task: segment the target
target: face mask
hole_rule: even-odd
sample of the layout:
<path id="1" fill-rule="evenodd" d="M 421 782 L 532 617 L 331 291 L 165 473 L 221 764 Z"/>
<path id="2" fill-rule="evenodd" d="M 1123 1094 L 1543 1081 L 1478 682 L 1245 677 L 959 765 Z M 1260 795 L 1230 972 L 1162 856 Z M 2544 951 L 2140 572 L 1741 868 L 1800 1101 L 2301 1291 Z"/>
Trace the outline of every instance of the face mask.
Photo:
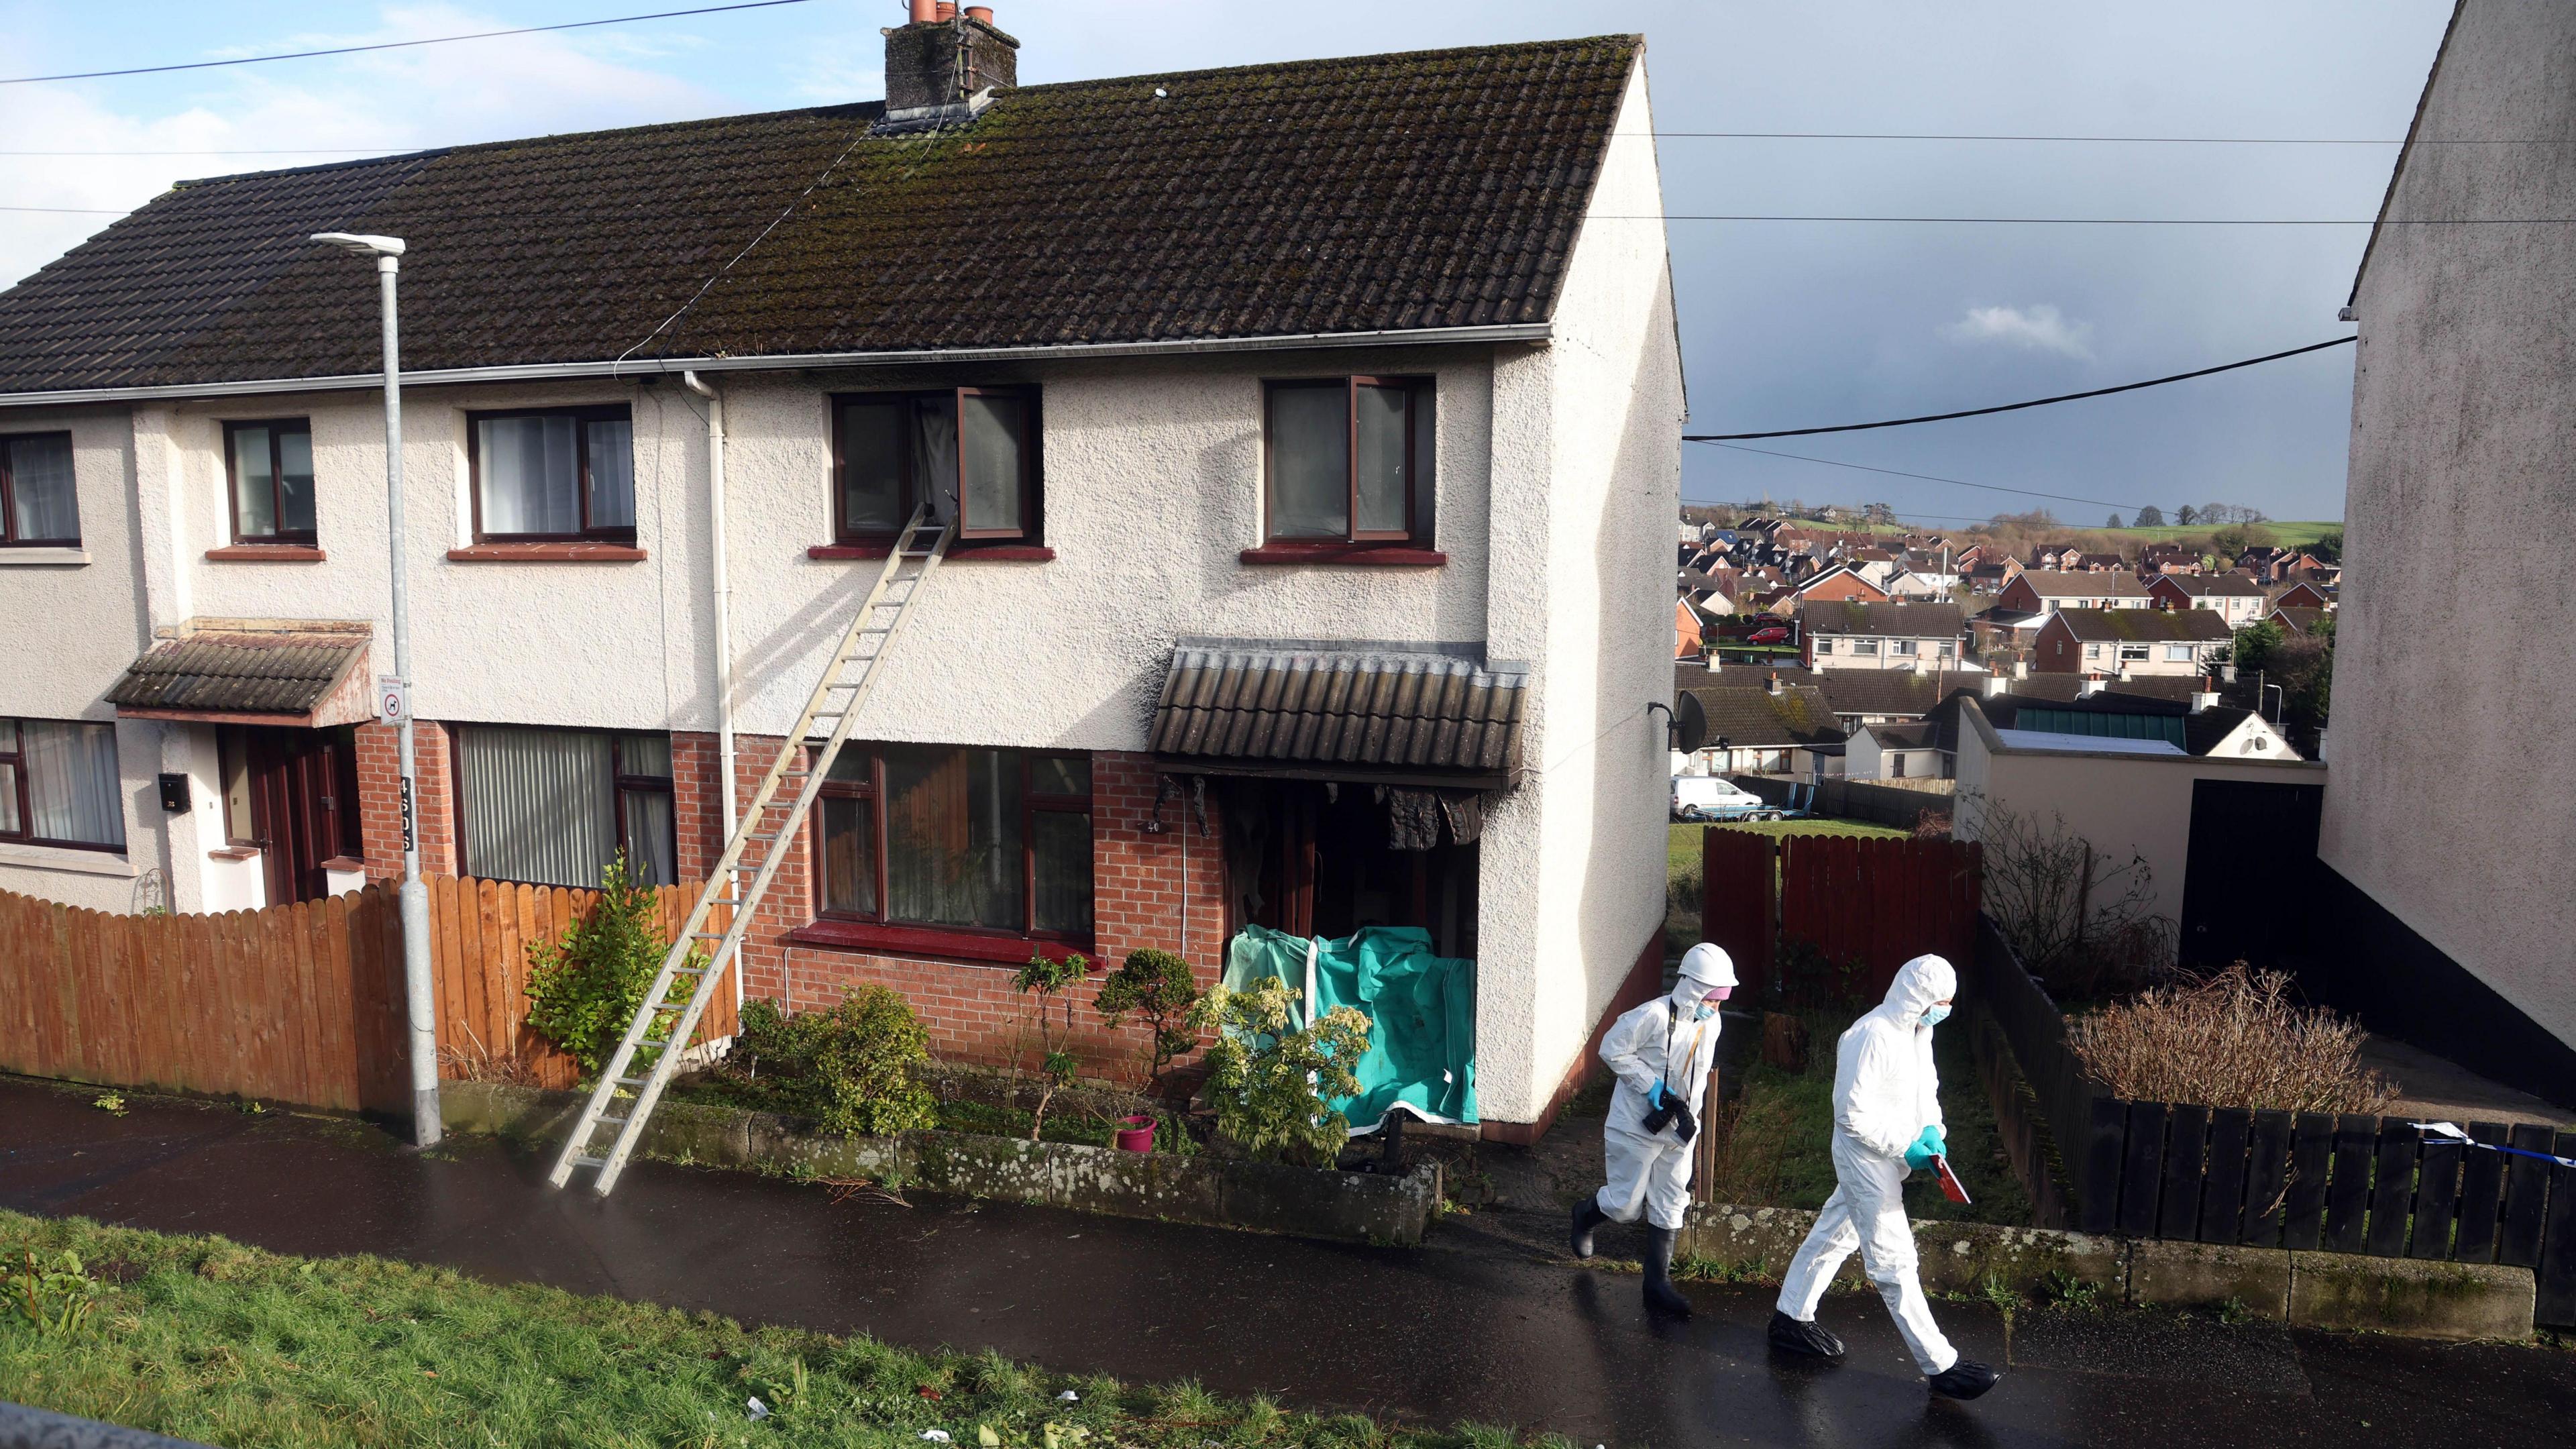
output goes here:
<path id="1" fill-rule="evenodd" d="M 1718 1010 L 1717 1004 L 1711 1001 L 1703 1000 L 1696 1008 L 1694 1014 L 1694 1021 L 1704 1021 L 1716 1014 Z"/>
<path id="2" fill-rule="evenodd" d="M 1922 1019 L 1926 1027 L 1936 1026 L 1948 1018 L 1951 1011 L 1950 1005 L 1936 1004 L 1925 1009 Z"/>

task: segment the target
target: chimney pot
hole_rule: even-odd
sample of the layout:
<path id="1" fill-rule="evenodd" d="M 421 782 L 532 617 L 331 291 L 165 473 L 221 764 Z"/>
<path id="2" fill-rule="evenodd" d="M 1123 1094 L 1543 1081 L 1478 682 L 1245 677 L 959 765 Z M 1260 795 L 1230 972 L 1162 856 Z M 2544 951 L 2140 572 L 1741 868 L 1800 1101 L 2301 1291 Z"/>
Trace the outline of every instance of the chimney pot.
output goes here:
<path id="1" fill-rule="evenodd" d="M 964 12 L 968 18 L 987 25 L 994 24 L 994 10 L 988 6 L 966 6 Z"/>
<path id="2" fill-rule="evenodd" d="M 938 22 L 948 22 L 955 18 L 958 9 L 953 0 L 935 0 L 933 19 Z"/>
<path id="3" fill-rule="evenodd" d="M 909 23 L 917 24 L 930 23 L 936 21 L 937 0 L 909 0 Z"/>
<path id="4" fill-rule="evenodd" d="M 911 23 L 885 32 L 885 108 L 895 120 L 920 119 L 907 113 L 934 113 L 933 108 L 960 107 L 981 91 L 1008 92 L 1016 88 L 1016 40 L 992 26 L 990 7 L 971 7 L 962 20 L 954 0 L 910 0 Z"/>

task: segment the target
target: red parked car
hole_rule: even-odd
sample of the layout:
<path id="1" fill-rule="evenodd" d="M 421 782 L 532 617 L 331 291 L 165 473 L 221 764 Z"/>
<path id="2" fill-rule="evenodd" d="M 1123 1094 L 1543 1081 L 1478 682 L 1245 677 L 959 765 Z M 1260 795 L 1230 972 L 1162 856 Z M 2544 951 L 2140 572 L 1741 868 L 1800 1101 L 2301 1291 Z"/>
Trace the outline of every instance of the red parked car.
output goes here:
<path id="1" fill-rule="evenodd" d="M 1745 637 L 1745 642 L 1752 644 L 1779 644 L 1789 642 L 1789 629 L 1784 625 L 1769 625 L 1755 629 Z"/>

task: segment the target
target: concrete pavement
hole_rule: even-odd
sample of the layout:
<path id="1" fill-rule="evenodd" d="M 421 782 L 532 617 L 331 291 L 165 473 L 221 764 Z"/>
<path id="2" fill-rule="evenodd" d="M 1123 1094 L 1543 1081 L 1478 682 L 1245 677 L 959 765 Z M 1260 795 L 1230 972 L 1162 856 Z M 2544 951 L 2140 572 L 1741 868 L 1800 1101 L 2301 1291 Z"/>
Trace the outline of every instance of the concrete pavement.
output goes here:
<path id="1" fill-rule="evenodd" d="M 1523 1246 L 1549 1237 L 1540 1223 L 1473 1217 L 1444 1224 L 1424 1250 L 1372 1249 L 965 1201 L 833 1205 L 821 1189 L 747 1175 L 639 1164 L 609 1200 L 546 1188 L 535 1156 L 467 1138 L 422 1157 L 363 1124 L 135 1097 L 121 1119 L 89 1107 L 93 1095 L 0 1078 L 0 1206 L 174 1232 L 215 1233 L 284 1253 L 372 1253 L 516 1279 L 926 1347 L 991 1348 L 1055 1368 L 1149 1382 L 1192 1377 L 1223 1395 L 1270 1392 L 1289 1405 L 1444 1425 L 1469 1420 L 1559 1431 L 1585 1444 L 1899 1445 L 2282 1444 L 2524 1445 L 2560 1437 L 2576 1419 L 2576 1354 L 2501 1345 L 2444 1346 L 2132 1313 L 2079 1315 L 1942 1302 L 1936 1312 L 1964 1353 L 2009 1367 L 1997 1392 L 1970 1406 L 1929 1399 L 1873 1295 L 1836 1295 L 1825 1318 L 1852 1346 L 1843 1365 L 1775 1360 L 1763 1344 L 1767 1290 L 1693 1286 L 1698 1318 L 1681 1326 L 1646 1320 L 1633 1275 L 1568 1268 Z M 1605 1234 L 1607 1254 L 1634 1251 Z"/>

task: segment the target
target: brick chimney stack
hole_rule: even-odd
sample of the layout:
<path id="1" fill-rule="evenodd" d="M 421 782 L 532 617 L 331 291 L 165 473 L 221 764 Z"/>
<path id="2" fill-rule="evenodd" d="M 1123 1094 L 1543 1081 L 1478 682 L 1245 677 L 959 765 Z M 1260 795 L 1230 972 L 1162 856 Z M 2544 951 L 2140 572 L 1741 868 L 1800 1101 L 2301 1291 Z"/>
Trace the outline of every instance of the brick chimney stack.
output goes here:
<path id="1" fill-rule="evenodd" d="M 910 22 L 885 31 L 885 105 L 889 116 L 946 106 L 961 106 L 983 90 L 1007 91 L 1015 88 L 1017 40 L 994 26 L 992 8 L 972 5 L 961 15 L 949 0 L 910 0 Z"/>

